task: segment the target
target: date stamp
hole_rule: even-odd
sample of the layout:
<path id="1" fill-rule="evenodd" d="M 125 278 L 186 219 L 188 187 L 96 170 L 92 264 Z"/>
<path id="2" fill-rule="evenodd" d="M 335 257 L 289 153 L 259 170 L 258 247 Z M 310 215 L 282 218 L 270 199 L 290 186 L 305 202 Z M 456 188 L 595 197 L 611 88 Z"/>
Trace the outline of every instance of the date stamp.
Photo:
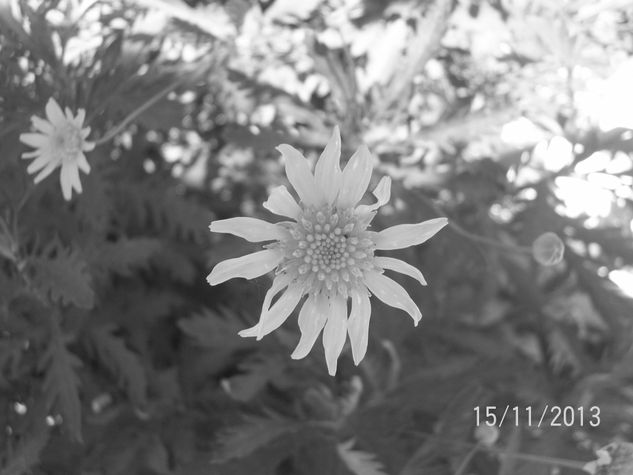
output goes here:
<path id="1" fill-rule="evenodd" d="M 478 406 L 474 407 L 475 423 L 477 427 L 484 426 L 500 428 L 504 425 L 525 426 L 534 428 L 557 427 L 598 427 L 601 422 L 601 412 L 598 406 L 585 407 L 546 405 L 542 408 L 534 408 L 530 406 L 521 407 L 508 405 L 504 406 Z"/>

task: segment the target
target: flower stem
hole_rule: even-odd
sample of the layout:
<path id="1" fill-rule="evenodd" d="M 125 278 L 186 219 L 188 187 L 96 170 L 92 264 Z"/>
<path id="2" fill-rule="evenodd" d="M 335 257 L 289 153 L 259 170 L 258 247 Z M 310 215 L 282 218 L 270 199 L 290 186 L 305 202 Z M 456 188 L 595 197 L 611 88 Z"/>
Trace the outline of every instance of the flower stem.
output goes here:
<path id="1" fill-rule="evenodd" d="M 511 253 L 519 253 L 531 255 L 532 251 L 530 247 L 514 245 L 505 243 L 479 235 L 470 232 L 458 225 L 453 220 L 449 219 L 448 226 L 449 227 L 458 234 L 473 241 Z M 439 216 L 444 216 L 445 214 L 430 199 L 420 192 L 415 192 L 416 196 L 419 198 Z"/>
<path id="2" fill-rule="evenodd" d="M 106 143 L 118 134 L 134 120 L 144 112 L 155 104 L 166 95 L 175 89 L 187 79 L 186 77 L 182 77 L 161 90 L 136 109 L 131 113 L 120 123 L 94 142 L 97 146 Z"/>
<path id="3" fill-rule="evenodd" d="M 414 432 L 414 434 L 433 442 L 471 449 L 471 451 L 483 451 L 497 455 L 524 461 L 537 463 L 552 466 L 556 466 L 582 470 L 586 462 L 583 462 L 574 460 L 523 453 L 504 450 L 486 446 L 482 444 L 476 444 L 465 442 L 460 442 L 441 438 L 429 433 L 419 432 Z M 466 462 L 472 455 L 469 453 L 462 463 Z"/>

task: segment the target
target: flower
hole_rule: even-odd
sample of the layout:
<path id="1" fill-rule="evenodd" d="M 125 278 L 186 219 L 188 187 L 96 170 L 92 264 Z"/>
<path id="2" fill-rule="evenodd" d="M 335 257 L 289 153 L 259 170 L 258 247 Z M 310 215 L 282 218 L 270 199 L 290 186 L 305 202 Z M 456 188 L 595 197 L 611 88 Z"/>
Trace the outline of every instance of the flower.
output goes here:
<path id="1" fill-rule="evenodd" d="M 306 296 L 298 317 L 301 338 L 291 357 L 297 359 L 307 356 L 322 330 L 327 367 L 331 376 L 336 373 L 338 359 L 349 333 L 354 363 L 359 364 L 367 350 L 371 306 L 369 296 L 373 294 L 385 303 L 408 312 L 416 325 L 423 315 L 403 287 L 382 273 L 386 270 L 399 272 L 427 284 L 421 272 L 406 262 L 390 257 L 376 256 L 375 251 L 399 249 L 425 242 L 447 224 L 447 218 L 438 218 L 415 224 L 397 225 L 376 233 L 367 229 L 377 210 L 390 200 L 391 180 L 384 176 L 373 192 L 377 201 L 371 205 L 358 205 L 366 191 L 372 174 L 373 160 L 367 146 L 360 146 L 342 171 L 339 164 L 341 148 L 340 130 L 336 127 L 312 174 L 307 158 L 286 143 L 277 148 L 285 160 L 285 172 L 299 199 L 299 204 L 284 186 L 275 187 L 263 206 L 271 212 L 293 220 L 273 223 L 250 217 L 229 218 L 212 222 L 209 229 L 213 232 L 232 234 L 252 242 L 274 241 L 264 246 L 264 250 L 218 263 L 206 279 L 210 285 L 216 285 L 232 278 L 252 279 L 276 269 L 276 276 L 265 296 L 259 322 L 253 327 L 240 332 L 240 336 L 261 338 L 279 327 Z M 352 308 L 348 314 L 348 300 Z M 274 303 L 273 299 L 283 291 Z"/>
<path id="2" fill-rule="evenodd" d="M 36 184 L 52 173 L 57 167 L 61 167 L 60 180 L 63 195 L 66 200 L 71 200 L 73 189 L 79 193 L 83 192 L 79 176 L 79 168 L 87 175 L 90 171 L 90 166 L 87 161 L 84 152 L 94 149 L 95 144 L 85 140 L 90 132 L 90 127 L 82 128 L 85 117 L 85 109 L 79 109 L 75 117 L 69 108 L 65 108 L 65 115 L 58 103 L 51 97 L 46 106 L 46 114 L 48 121 L 36 116 L 31 117 L 32 125 L 39 133 L 24 133 L 20 135 L 20 140 L 27 145 L 36 148 L 36 150 L 23 153 L 21 158 L 28 159 L 36 158 L 26 169 L 29 174 L 38 173 L 34 180 Z"/>

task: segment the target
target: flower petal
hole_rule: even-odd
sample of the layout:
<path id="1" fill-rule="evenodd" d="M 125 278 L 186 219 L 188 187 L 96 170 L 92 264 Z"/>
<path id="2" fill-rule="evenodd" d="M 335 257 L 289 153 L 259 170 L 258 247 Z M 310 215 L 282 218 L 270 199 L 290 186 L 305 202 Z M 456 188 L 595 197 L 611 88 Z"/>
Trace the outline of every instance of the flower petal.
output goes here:
<path id="1" fill-rule="evenodd" d="M 288 317 L 297 306 L 303 294 L 303 287 L 300 285 L 290 285 L 286 291 L 261 318 L 258 324 L 257 340 L 261 340 L 266 335 L 275 330 L 285 322 Z"/>
<path id="2" fill-rule="evenodd" d="M 384 269 L 387 269 L 407 275 L 419 281 L 421 285 L 425 286 L 428 284 L 420 270 L 402 260 L 389 257 L 377 256 L 373 259 L 376 264 Z"/>
<path id="3" fill-rule="evenodd" d="M 96 146 L 95 142 L 85 141 L 84 142 L 82 148 L 82 150 L 86 152 L 88 151 L 92 151 L 95 147 Z"/>
<path id="4" fill-rule="evenodd" d="M 337 296 L 330 299 L 329 312 L 328 317 L 323 330 L 323 344 L 325 351 L 325 356 L 329 374 L 333 377 L 336 373 L 338 356 L 339 357 L 344 346 L 347 335 L 347 302 L 343 297 Z"/>
<path id="5" fill-rule="evenodd" d="M 274 278 L 271 286 L 267 292 L 264 299 L 259 319 L 261 320 L 262 316 L 269 310 L 273 298 L 283 289 L 289 285 L 292 279 L 288 274 L 282 273 Z M 259 321 L 258 323 L 252 327 L 241 331 L 238 334 L 243 337 L 256 337 L 258 333 Z"/>
<path id="6" fill-rule="evenodd" d="M 366 191 L 370 181 L 373 168 L 373 159 L 369 150 L 366 145 L 361 145 L 349 160 L 342 173 L 342 180 L 341 189 L 338 198 L 338 204 L 340 208 L 354 207 L 360 200 Z"/>
<path id="7" fill-rule="evenodd" d="M 413 319 L 416 326 L 422 317 L 420 310 L 410 297 L 404 288 L 391 279 L 375 271 L 366 271 L 364 275 L 367 287 L 372 293 L 386 304 L 403 310 L 410 314 Z"/>
<path id="8" fill-rule="evenodd" d="M 39 156 L 44 155 L 48 156 L 45 152 L 39 149 L 38 149 L 27 152 L 23 152 L 20 157 L 23 159 L 32 159 Z"/>
<path id="9" fill-rule="evenodd" d="M 79 173 L 79 169 L 76 163 L 68 167 L 71 168 L 69 174 L 71 178 L 71 184 L 74 190 L 78 193 L 82 193 L 82 187 L 80 178 Z"/>
<path id="10" fill-rule="evenodd" d="M 38 174 L 34 179 L 34 183 L 37 184 L 48 176 L 57 168 L 58 164 L 54 161 L 50 161 Z"/>
<path id="11" fill-rule="evenodd" d="M 374 238 L 376 249 L 385 250 L 399 249 L 423 243 L 434 235 L 441 229 L 448 224 L 447 218 L 436 218 L 415 224 L 406 224 L 393 226 L 377 233 Z"/>
<path id="12" fill-rule="evenodd" d="M 237 258 L 227 259 L 217 264 L 207 278 L 208 283 L 213 286 L 221 283 L 233 278 L 238 278 L 253 279 L 273 270 L 279 263 L 282 259 L 283 255 L 278 249 L 267 249 Z"/>
<path id="13" fill-rule="evenodd" d="M 275 214 L 292 218 L 297 220 L 302 211 L 300 207 L 285 186 L 282 185 L 277 187 L 272 190 L 267 201 L 263 203 L 264 208 Z"/>
<path id="14" fill-rule="evenodd" d="M 304 204 L 315 206 L 321 204 L 324 200 L 322 195 L 317 188 L 308 162 L 298 150 L 291 146 L 283 143 L 276 148 L 283 155 L 285 162 L 285 169 L 288 179 Z"/>
<path id="15" fill-rule="evenodd" d="M 369 296 L 366 291 L 353 291 L 351 294 L 352 300 L 352 304 L 350 316 L 348 322 L 348 332 L 350 339 L 352 354 L 354 362 L 357 366 L 361 362 L 365 355 L 368 347 L 369 326 L 371 311 L 371 306 Z"/>
<path id="16" fill-rule="evenodd" d="M 49 144 L 50 140 L 48 136 L 43 134 L 37 133 L 24 133 L 19 136 L 20 141 L 29 146 L 39 148 L 44 148 Z"/>
<path id="17" fill-rule="evenodd" d="M 74 123 L 76 124 L 78 128 L 82 128 L 85 118 L 86 114 L 85 109 L 81 108 L 77 110 L 77 115 L 74 119 Z"/>
<path id="18" fill-rule="evenodd" d="M 77 173 L 77 168 L 71 165 L 62 165 L 60 175 L 60 182 L 64 199 L 67 201 L 71 200 L 72 196 L 72 190 L 74 185 L 74 181 L 73 170 Z"/>
<path id="19" fill-rule="evenodd" d="M 43 168 L 51 161 L 51 158 L 47 153 L 41 154 L 27 166 L 27 173 L 32 174 L 37 172 Z"/>
<path id="20" fill-rule="evenodd" d="M 237 217 L 226 219 L 213 221 L 209 227 L 211 232 L 232 234 L 242 238 L 251 242 L 258 242 L 276 240 L 282 239 L 286 234 L 283 229 L 275 224 L 262 220 L 250 217 Z"/>
<path id="21" fill-rule="evenodd" d="M 77 165 L 84 173 L 89 174 L 91 170 L 91 168 L 87 160 L 85 155 L 83 153 L 79 153 L 77 157 Z"/>
<path id="22" fill-rule="evenodd" d="M 372 205 L 361 205 L 356 207 L 356 212 L 362 215 L 370 213 L 385 205 L 390 200 L 391 188 L 391 181 L 390 177 L 384 176 L 380 181 L 372 193 L 376 197 L 377 201 Z"/>
<path id="23" fill-rule="evenodd" d="M 32 116 L 31 121 L 35 129 L 40 131 L 47 135 L 51 135 L 53 133 L 54 129 L 53 125 L 48 121 L 41 118 L 37 116 Z"/>
<path id="24" fill-rule="evenodd" d="M 61 108 L 54 98 L 51 97 L 48 101 L 45 109 L 47 117 L 53 126 L 57 126 L 65 122 L 64 114 Z"/>
<path id="25" fill-rule="evenodd" d="M 328 317 L 329 304 L 326 297 L 321 294 L 314 296 L 309 296 L 303 306 L 299 314 L 298 320 L 299 328 L 301 332 L 300 340 L 291 356 L 292 359 L 302 359 L 309 353 L 325 324 Z"/>
<path id="26" fill-rule="evenodd" d="M 324 194 L 327 204 L 332 204 L 338 195 L 340 188 L 342 175 L 340 167 L 341 143 L 340 131 L 338 126 L 335 126 L 331 137 L 316 164 L 315 169 L 315 180 L 317 188 Z"/>

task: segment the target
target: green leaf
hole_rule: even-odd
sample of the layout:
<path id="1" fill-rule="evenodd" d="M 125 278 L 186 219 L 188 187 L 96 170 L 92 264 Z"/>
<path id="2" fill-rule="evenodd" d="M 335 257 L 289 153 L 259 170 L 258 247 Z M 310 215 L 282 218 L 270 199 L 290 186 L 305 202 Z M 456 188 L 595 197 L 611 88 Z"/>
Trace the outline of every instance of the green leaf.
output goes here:
<path id="1" fill-rule="evenodd" d="M 131 276 L 136 269 L 148 266 L 151 257 L 161 249 L 161 241 L 157 239 L 147 238 L 142 237 L 140 238 L 123 238 L 113 242 L 109 242 L 99 248 L 99 252 L 95 264 L 115 274 L 126 276 Z"/>
<path id="2" fill-rule="evenodd" d="M 6 462 L 0 471 L 0 475 L 24 475 L 32 473 L 39 462 L 41 452 L 47 444 L 49 439 L 49 432 L 46 430 L 38 430 L 26 436 Z"/>
<path id="3" fill-rule="evenodd" d="M 69 431 L 72 438 L 77 441 L 82 442 L 81 427 L 81 404 L 79 396 L 79 386 L 80 382 L 76 370 L 81 364 L 80 360 L 68 350 L 66 345 L 69 338 L 63 335 L 57 324 L 53 323 L 48 346 L 39 362 L 39 369 L 45 371 L 45 376 L 43 387 L 46 399 L 46 405 L 49 410 L 55 410 L 60 412 L 65 426 Z"/>
<path id="4" fill-rule="evenodd" d="M 95 295 L 90 285 L 91 276 L 87 271 L 85 262 L 79 257 L 78 252 L 71 249 L 66 250 L 53 244 L 47 248 L 49 252 L 45 252 L 40 256 L 31 259 L 30 264 L 33 275 L 33 286 L 44 295 L 49 296 L 52 301 L 67 304 L 72 304 L 80 308 L 91 309 L 94 305 Z"/>
<path id="5" fill-rule="evenodd" d="M 119 206 L 129 221 L 131 226 L 144 225 L 177 238 L 193 241 L 197 243 L 206 243 L 209 238 L 208 226 L 211 221 L 212 213 L 205 207 L 174 189 L 167 189 L 150 186 L 140 186 L 136 184 L 132 186 L 120 187 Z"/>
<path id="6" fill-rule="evenodd" d="M 246 418 L 244 423 L 224 433 L 224 435 L 221 439 L 221 445 L 215 457 L 216 462 L 224 462 L 233 459 L 243 458 L 251 454 L 257 450 L 265 447 L 281 437 L 298 431 L 301 427 L 300 423 L 272 414 L 268 414 L 268 417 L 260 416 L 251 416 Z"/>
<path id="7" fill-rule="evenodd" d="M 349 441 L 337 445 L 337 452 L 349 470 L 356 475 L 386 475 L 381 463 L 377 462 L 373 454 L 357 450 L 353 450 L 354 440 L 350 439 Z"/>
<path id="8" fill-rule="evenodd" d="M 236 315 L 228 309 L 221 315 L 210 309 L 205 309 L 188 318 L 179 320 L 178 323 L 180 330 L 193 340 L 196 345 L 205 348 L 216 349 L 238 347 L 250 344 L 248 340 L 238 336 L 238 333 L 243 327 Z"/>
<path id="9" fill-rule="evenodd" d="M 239 370 L 243 372 L 226 380 L 228 393 L 237 400 L 245 402 L 252 399 L 267 385 L 269 381 L 282 374 L 285 367 L 284 361 L 274 355 L 263 356 L 259 355 L 252 359 L 247 360 L 239 365 Z"/>
<path id="10" fill-rule="evenodd" d="M 91 329 L 88 334 L 89 342 L 97 357 L 116 378 L 118 382 L 126 392 L 129 398 L 135 406 L 142 407 L 146 405 L 147 399 L 147 383 L 145 371 L 137 355 L 128 348 L 122 339 L 113 334 L 115 327 L 111 325 L 105 325 L 100 327 Z"/>

